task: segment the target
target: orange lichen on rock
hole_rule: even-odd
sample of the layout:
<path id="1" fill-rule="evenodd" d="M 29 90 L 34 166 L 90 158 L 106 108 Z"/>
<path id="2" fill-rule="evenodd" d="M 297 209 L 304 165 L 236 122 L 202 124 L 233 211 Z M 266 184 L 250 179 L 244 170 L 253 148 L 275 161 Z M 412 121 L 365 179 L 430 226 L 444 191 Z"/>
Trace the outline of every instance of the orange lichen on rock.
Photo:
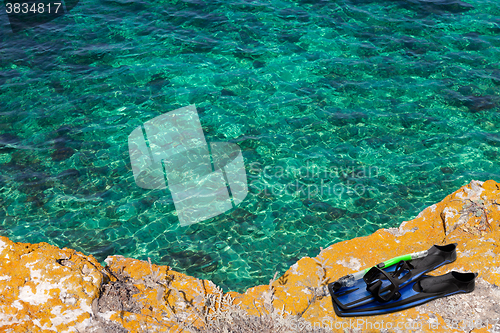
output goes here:
<path id="1" fill-rule="evenodd" d="M 0 237 L 0 328 L 6 332 L 104 332 L 108 331 L 127 332 L 183 332 L 188 325 L 200 329 L 216 314 L 223 314 L 225 309 L 234 309 L 231 303 L 248 316 L 260 316 L 266 313 L 279 313 L 290 318 L 300 318 L 311 327 L 322 327 L 328 331 L 341 332 L 354 328 L 353 321 L 361 332 L 378 332 L 384 329 L 388 331 L 449 332 L 458 331 L 448 326 L 449 319 L 457 317 L 455 310 L 465 319 L 475 318 L 476 312 L 466 313 L 464 308 L 453 306 L 452 300 L 438 300 L 423 306 L 387 315 L 349 319 L 336 317 L 331 298 L 317 293 L 322 287 L 349 273 L 355 272 L 401 254 L 425 250 L 436 244 L 458 243 L 457 260 L 432 272 L 435 276 L 451 270 L 478 272 L 482 290 L 463 296 L 465 301 L 495 289 L 483 289 L 493 286 L 500 286 L 499 249 L 495 242 L 500 238 L 500 184 L 491 180 L 484 182 L 474 181 L 421 212 L 415 219 L 403 223 L 398 228 L 380 229 L 371 235 L 333 244 L 314 258 L 305 257 L 290 267 L 286 273 L 271 280 L 270 284 L 251 288 L 244 293 L 229 292 L 225 294 L 211 281 L 201 280 L 173 271 L 167 266 L 158 266 L 149 262 L 115 256 L 107 257 L 105 269 L 94 258 L 66 248 L 60 249 L 45 243 L 35 244 L 14 243 L 4 237 Z M 493 322 L 469 330 L 473 332 L 482 332 L 491 329 Z M 442 305 L 438 310 L 432 310 L 433 303 Z"/>
<path id="2" fill-rule="evenodd" d="M 99 288 L 105 276 L 101 271 L 103 267 L 91 256 L 86 256 L 79 252 L 67 248 L 61 249 L 46 243 L 33 244 L 15 243 L 4 237 L 0 237 L 0 271 L 2 275 L 0 279 L 0 323 L 8 323 L 4 328 L 6 332 L 43 331 L 75 331 L 87 327 L 91 320 L 91 301 L 99 295 Z"/>
<path id="3" fill-rule="evenodd" d="M 160 266 L 143 261 L 117 256 L 111 256 L 105 260 L 107 264 L 106 270 L 119 282 L 132 284 L 138 291 L 132 295 L 134 301 L 140 306 L 132 308 L 127 311 L 116 311 L 108 315 L 108 319 L 119 323 L 126 329 L 132 332 L 163 332 L 182 331 L 182 324 L 198 326 L 202 325 L 200 313 L 206 310 L 205 306 L 206 298 L 223 292 L 212 282 L 198 279 L 172 270 L 167 266 Z M 102 297 L 98 302 L 102 302 Z"/>

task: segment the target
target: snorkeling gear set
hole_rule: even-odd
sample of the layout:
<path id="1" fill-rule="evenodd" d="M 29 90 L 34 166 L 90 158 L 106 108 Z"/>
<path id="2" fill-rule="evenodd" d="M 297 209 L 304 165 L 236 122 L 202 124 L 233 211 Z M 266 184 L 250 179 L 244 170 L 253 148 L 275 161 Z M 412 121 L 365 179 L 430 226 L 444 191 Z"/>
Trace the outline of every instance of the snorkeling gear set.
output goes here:
<path id="1" fill-rule="evenodd" d="M 337 315 L 343 317 L 369 316 L 389 313 L 404 310 L 440 298 L 461 293 L 468 293 L 474 290 L 477 273 L 463 273 L 452 271 L 441 276 L 431 276 L 425 274 L 435 269 L 456 260 L 456 243 L 441 246 L 435 245 L 428 250 L 394 258 L 359 272 L 345 276 L 325 287 L 331 295 L 334 309 Z"/>

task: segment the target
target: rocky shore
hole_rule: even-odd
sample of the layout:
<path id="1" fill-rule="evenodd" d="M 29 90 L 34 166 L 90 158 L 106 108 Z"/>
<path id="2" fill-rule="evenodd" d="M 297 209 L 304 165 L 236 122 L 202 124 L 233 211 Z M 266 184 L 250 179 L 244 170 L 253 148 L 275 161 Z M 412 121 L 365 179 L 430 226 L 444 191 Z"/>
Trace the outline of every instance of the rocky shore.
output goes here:
<path id="1" fill-rule="evenodd" d="M 268 285 L 256 286 L 241 294 L 235 292 L 223 293 L 213 282 L 195 278 L 149 262 L 116 256 L 107 257 L 105 268 L 92 257 L 68 248 L 61 249 L 46 243 L 33 244 L 15 243 L 4 237 L 0 237 L 0 332 L 224 332 L 224 327 L 233 332 L 474 332 L 500 332 L 500 249 L 498 245 L 500 237 L 500 183 L 490 180 L 485 182 L 474 181 L 421 212 L 415 219 L 403 223 L 399 228 L 381 229 L 371 235 L 337 243 L 321 251 L 316 258 L 303 257 L 280 277 L 274 277 Z M 457 261 L 431 272 L 435 276 L 454 270 L 479 273 L 474 293 L 452 296 L 401 312 L 379 316 L 347 319 L 336 317 L 329 297 L 317 295 L 318 288 L 342 276 L 398 255 L 427 249 L 434 244 L 445 244 L 458 242 Z"/>

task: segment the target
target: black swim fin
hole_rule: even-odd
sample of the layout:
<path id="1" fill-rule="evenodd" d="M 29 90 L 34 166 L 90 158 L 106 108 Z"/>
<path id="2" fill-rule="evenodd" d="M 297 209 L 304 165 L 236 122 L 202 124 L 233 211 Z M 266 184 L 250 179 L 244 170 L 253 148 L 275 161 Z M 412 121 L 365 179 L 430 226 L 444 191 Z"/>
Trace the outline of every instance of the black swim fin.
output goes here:
<path id="1" fill-rule="evenodd" d="M 426 257 L 415 259 L 385 268 L 383 272 L 391 273 L 390 279 L 380 279 L 367 290 L 367 285 L 363 279 L 357 280 L 353 286 L 349 287 L 343 287 L 337 290 L 334 283 L 330 283 L 328 287 L 333 303 L 342 310 L 348 310 L 376 301 L 376 297 L 383 301 L 388 301 L 398 297 L 398 290 L 415 281 L 424 274 L 437 268 L 445 264 L 450 263 L 456 260 L 456 243 L 441 246 L 437 245 L 431 246 Z M 373 278 L 373 274 L 377 272 L 375 267 L 365 274 L 364 280 Z"/>
<path id="2" fill-rule="evenodd" d="M 403 288 L 399 290 L 400 297 L 386 302 L 375 301 L 347 310 L 343 310 L 335 303 L 333 303 L 334 309 L 337 315 L 343 317 L 369 316 L 389 313 L 399 311 L 423 304 L 438 298 L 446 297 L 455 294 L 472 292 L 475 287 L 475 279 L 478 273 L 463 273 L 452 271 L 441 276 L 431 276 L 425 275 L 407 285 Z"/>

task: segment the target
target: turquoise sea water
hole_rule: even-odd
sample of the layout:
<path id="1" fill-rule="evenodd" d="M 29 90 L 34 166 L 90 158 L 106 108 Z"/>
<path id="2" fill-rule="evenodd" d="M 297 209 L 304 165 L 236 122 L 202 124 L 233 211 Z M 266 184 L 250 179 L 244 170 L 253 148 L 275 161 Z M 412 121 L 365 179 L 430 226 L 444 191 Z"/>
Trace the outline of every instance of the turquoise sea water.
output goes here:
<path id="1" fill-rule="evenodd" d="M 0 234 L 18 242 L 42 242 L 74 248 L 103 261 L 109 255 L 117 254 L 152 261 L 201 278 L 211 279 L 225 289 L 241 291 L 256 284 L 267 283 L 276 270 L 281 273 L 303 256 L 316 256 L 321 248 L 354 237 L 367 235 L 382 227 L 394 227 L 474 179 L 500 181 L 500 5 L 494 0 L 470 0 L 466 3 L 452 0 L 348 1 L 162 1 L 81 1 L 71 12 L 47 24 L 12 34 L 6 14 L 0 14 Z M 126 139 L 133 129 L 160 114 L 195 103 L 207 141 L 236 142 L 243 152 L 249 185 L 248 197 L 236 208 L 206 221 L 187 227 L 180 227 L 169 190 L 143 190 L 134 183 Z"/>

